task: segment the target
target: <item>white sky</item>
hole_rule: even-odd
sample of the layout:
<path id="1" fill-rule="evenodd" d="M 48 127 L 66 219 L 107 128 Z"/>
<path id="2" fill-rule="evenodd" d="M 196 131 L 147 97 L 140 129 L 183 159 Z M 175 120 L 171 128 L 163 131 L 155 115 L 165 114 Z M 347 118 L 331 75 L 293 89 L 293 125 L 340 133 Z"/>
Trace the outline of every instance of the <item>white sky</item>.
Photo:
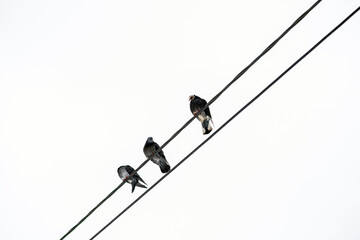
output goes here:
<path id="1" fill-rule="evenodd" d="M 201 1 L 0 1 L 0 187 L 2 195 L 0 199 L 0 239 L 58 239 L 62 236 L 120 183 L 116 170 L 121 165 L 128 164 L 136 168 L 145 160 L 142 149 L 147 137 L 151 136 L 161 145 L 191 117 L 188 95 L 195 94 L 209 100 L 230 81 L 316 0 Z M 360 239 L 360 136 L 359 122 L 360 80 L 360 17 L 358 13 L 264 95 L 100 235 L 96 239 L 289 239 Z M 211 106 L 214 123 L 218 127 L 348 15 L 360 5 L 358 0 L 328 0 L 321 3 L 272 50 Z M 130 185 L 126 184 L 70 235 L 66 239 L 88 239 L 92 236 L 145 190 L 138 187 L 132 195 Z M 204 139 L 199 121 L 194 122 L 163 150 L 172 167 Z M 139 173 L 150 186 L 163 175 L 155 164 L 148 163 Z"/>

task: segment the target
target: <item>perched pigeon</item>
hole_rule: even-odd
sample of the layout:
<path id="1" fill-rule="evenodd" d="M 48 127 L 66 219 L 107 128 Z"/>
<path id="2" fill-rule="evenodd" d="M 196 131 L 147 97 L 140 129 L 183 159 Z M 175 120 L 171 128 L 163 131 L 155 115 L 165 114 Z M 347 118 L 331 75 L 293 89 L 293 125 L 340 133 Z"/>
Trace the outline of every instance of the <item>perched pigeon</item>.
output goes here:
<path id="1" fill-rule="evenodd" d="M 212 124 L 212 119 L 210 111 L 210 110 L 208 107 L 202 111 L 197 117 L 197 118 L 202 124 L 202 130 L 204 135 L 210 133 L 212 130 L 213 129 L 211 125 L 210 124 L 210 120 Z M 192 96 L 189 96 L 190 105 L 190 109 L 192 113 L 194 116 L 207 104 L 206 100 L 203 99 L 195 95 L 190 95 Z"/>
<path id="2" fill-rule="evenodd" d="M 151 161 L 158 165 L 160 168 L 162 173 L 165 173 L 169 171 L 170 170 L 170 166 L 166 159 L 164 154 L 162 150 L 159 151 L 161 152 L 156 153 L 156 151 L 161 147 L 155 142 L 154 142 L 152 137 L 149 137 L 146 142 L 143 149 L 144 153 L 147 158 L 151 157 Z"/>
<path id="3" fill-rule="evenodd" d="M 135 187 L 136 186 L 144 188 L 148 188 L 145 185 L 147 185 L 146 184 L 139 175 L 138 173 L 135 173 L 133 177 L 130 179 L 128 179 L 128 178 L 133 171 L 134 173 L 134 169 L 131 166 L 127 165 L 125 166 L 120 166 L 117 171 L 119 176 L 122 180 L 127 182 L 131 184 L 132 186 L 132 192 L 134 191 Z M 145 184 L 141 184 L 140 181 Z"/>

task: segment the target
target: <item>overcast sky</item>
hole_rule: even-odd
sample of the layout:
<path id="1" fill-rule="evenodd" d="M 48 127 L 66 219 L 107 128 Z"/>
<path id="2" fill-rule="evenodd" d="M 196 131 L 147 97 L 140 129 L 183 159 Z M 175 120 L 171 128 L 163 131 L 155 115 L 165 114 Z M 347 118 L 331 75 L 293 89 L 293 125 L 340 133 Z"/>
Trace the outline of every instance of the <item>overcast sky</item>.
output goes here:
<path id="1" fill-rule="evenodd" d="M 77 1 L 29 1 L 0 1 L 0 190 L 0 239 L 59 239 L 120 183 L 116 168 L 122 165 L 130 165 L 136 168 L 146 159 L 141 149 L 150 135 L 160 146 L 191 117 L 188 96 L 194 94 L 209 100 L 228 83 L 308 8 L 316 0 L 188 1 Z M 358 13 L 253 104 L 95 239 L 231 239 L 264 240 L 313 239 L 319 240 L 360 239 L 360 113 L 359 109 L 360 97 L 360 17 Z M 360 5 L 359 0 L 328 0 L 322 2 L 297 26 L 210 107 L 216 129 Z M 145 190 L 137 187 L 131 195 L 131 186 L 127 183 L 65 239 L 89 239 Z M 172 167 L 205 139 L 199 121 L 194 121 L 163 150 Z M 155 164 L 150 162 L 138 173 L 150 186 L 163 175 Z"/>

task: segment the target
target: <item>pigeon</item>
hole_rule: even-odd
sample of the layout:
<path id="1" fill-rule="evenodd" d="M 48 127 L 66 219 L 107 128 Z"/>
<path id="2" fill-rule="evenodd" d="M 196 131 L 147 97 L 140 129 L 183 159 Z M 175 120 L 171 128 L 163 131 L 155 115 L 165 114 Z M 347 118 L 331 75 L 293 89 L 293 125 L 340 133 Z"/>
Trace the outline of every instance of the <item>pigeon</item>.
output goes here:
<path id="1" fill-rule="evenodd" d="M 161 147 L 155 142 L 154 142 L 152 137 L 149 137 L 146 142 L 144 146 L 143 151 L 146 157 L 152 159 L 150 160 L 159 166 L 162 173 L 165 173 L 169 171 L 170 170 L 170 166 L 166 159 L 164 154 L 162 150 L 159 151 L 161 152 L 156 153 L 156 151 Z"/>
<path id="2" fill-rule="evenodd" d="M 209 134 L 212 130 L 213 129 L 211 125 L 210 124 L 210 120 L 213 125 L 210 109 L 207 106 L 207 108 L 203 110 L 200 114 L 198 114 L 197 118 L 202 124 L 202 131 L 204 135 L 207 134 Z M 189 96 L 190 105 L 190 109 L 192 113 L 194 116 L 207 104 L 206 100 L 203 99 L 195 95 L 190 95 L 192 96 Z"/>
<path id="3" fill-rule="evenodd" d="M 136 185 L 137 186 L 143 188 L 147 188 L 146 184 L 147 185 L 144 181 L 139 175 L 138 173 L 135 173 L 132 178 L 128 179 L 129 175 L 134 172 L 134 170 L 131 166 L 127 165 L 124 166 L 120 166 L 117 171 L 119 176 L 122 180 L 127 182 L 131 184 L 132 186 L 132 193 L 134 190 Z M 140 181 L 145 184 L 145 185 L 141 184 Z"/>

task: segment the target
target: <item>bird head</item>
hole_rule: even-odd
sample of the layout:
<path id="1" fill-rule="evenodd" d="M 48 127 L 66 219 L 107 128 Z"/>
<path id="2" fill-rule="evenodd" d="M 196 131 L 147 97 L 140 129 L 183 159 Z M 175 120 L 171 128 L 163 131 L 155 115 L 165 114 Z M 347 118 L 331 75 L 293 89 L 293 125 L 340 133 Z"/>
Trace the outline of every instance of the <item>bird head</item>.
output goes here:
<path id="1" fill-rule="evenodd" d="M 153 142 L 153 138 L 152 137 L 148 137 L 147 142 Z"/>

